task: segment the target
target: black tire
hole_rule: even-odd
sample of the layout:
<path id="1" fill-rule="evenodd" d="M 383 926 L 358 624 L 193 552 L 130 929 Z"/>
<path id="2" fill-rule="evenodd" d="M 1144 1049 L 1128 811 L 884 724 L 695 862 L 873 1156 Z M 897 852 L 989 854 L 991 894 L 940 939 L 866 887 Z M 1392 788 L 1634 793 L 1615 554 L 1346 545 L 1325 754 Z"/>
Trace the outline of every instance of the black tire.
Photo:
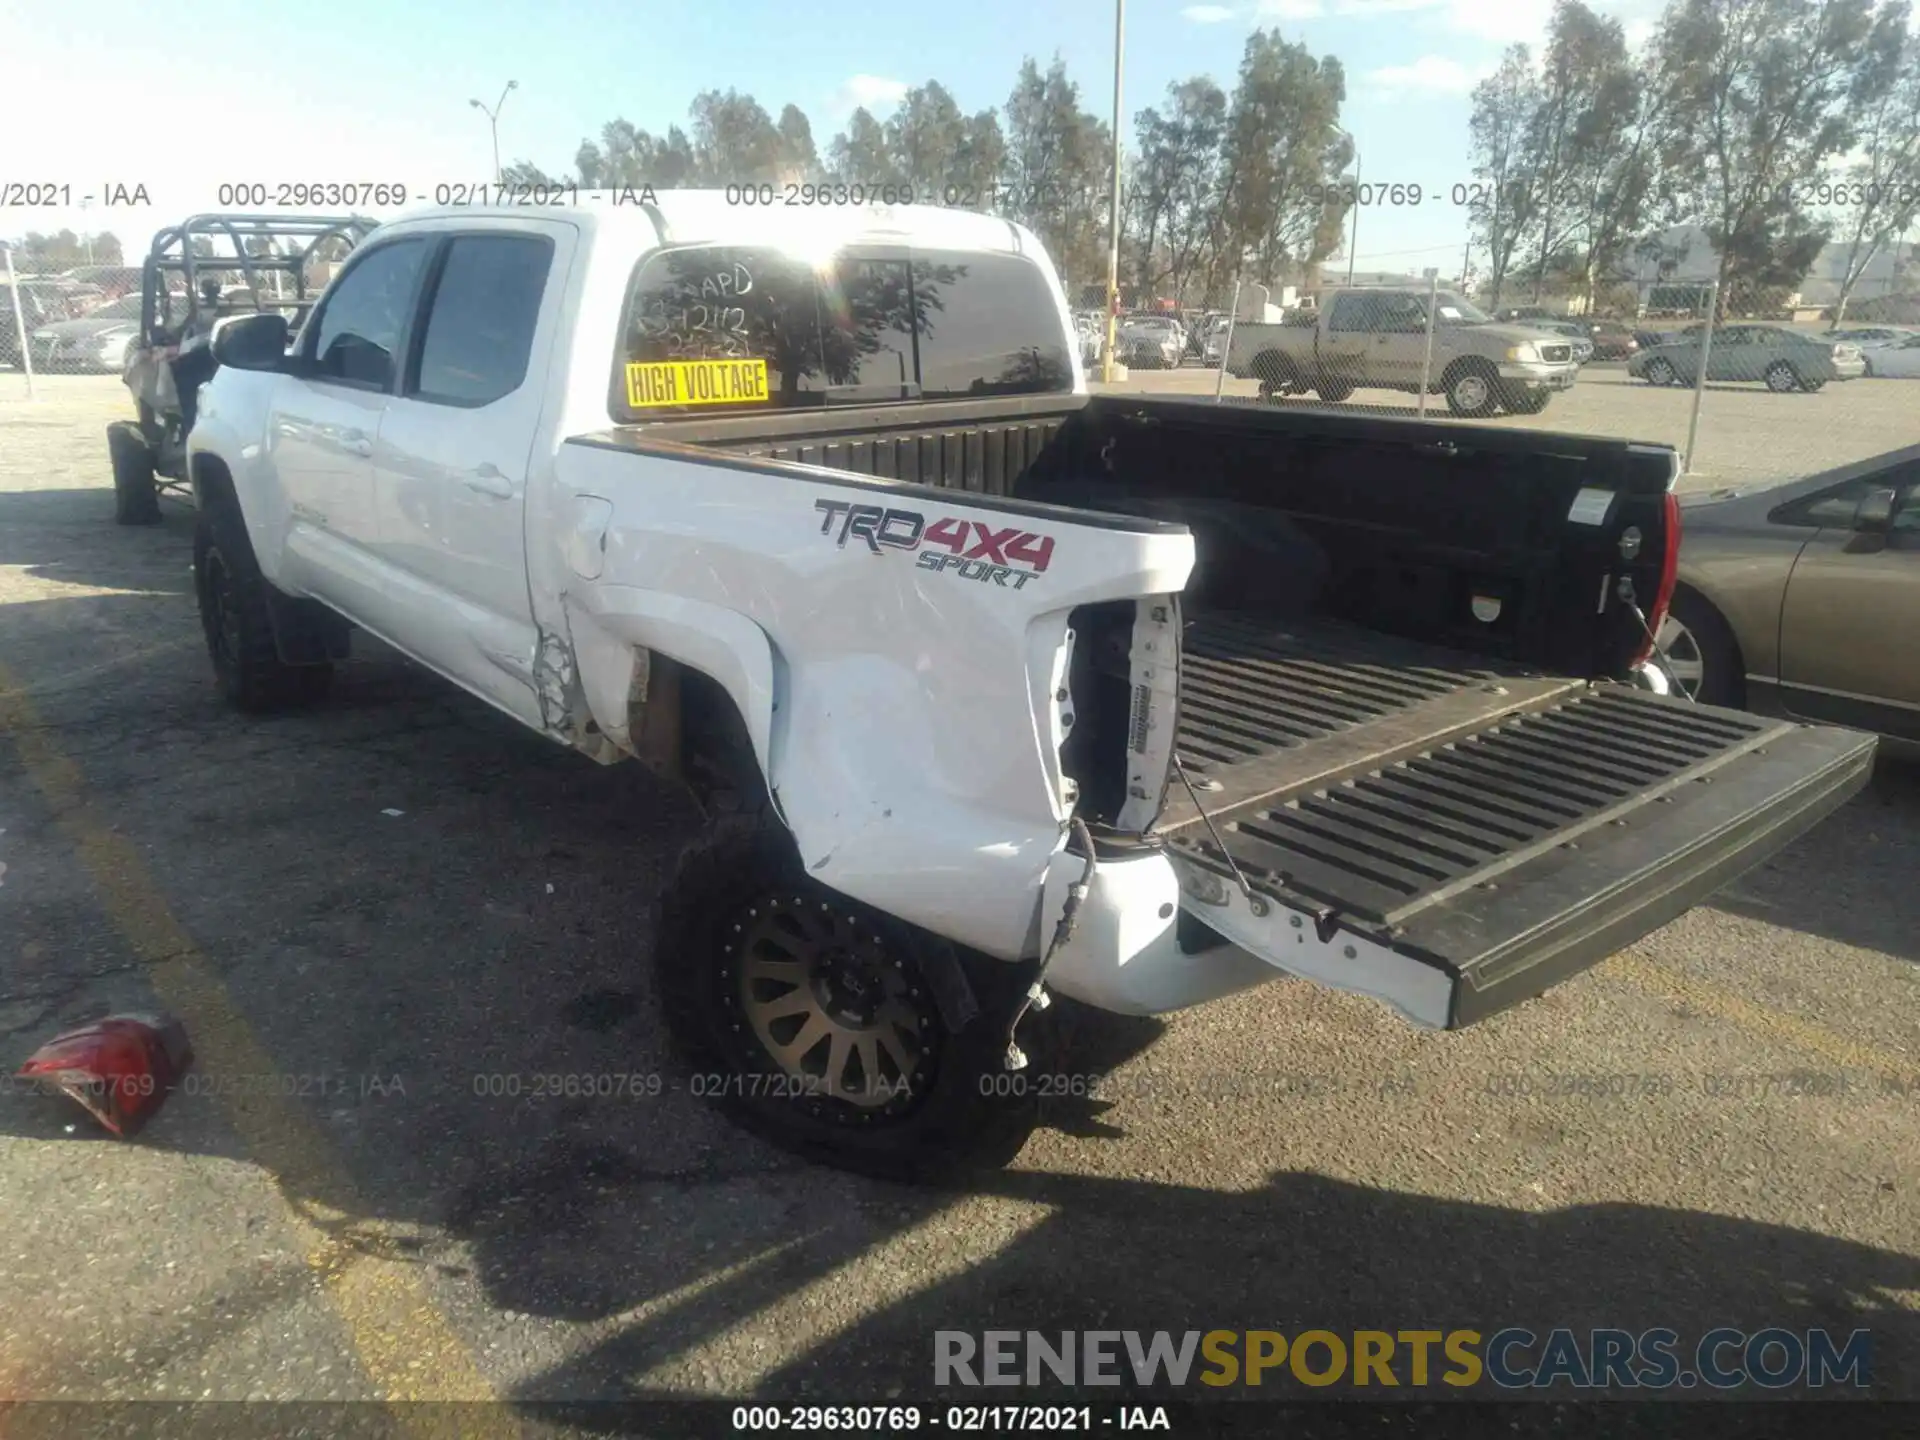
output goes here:
<path id="1" fill-rule="evenodd" d="M 1303 389 L 1297 370 L 1291 358 L 1276 352 L 1268 351 L 1256 356 L 1250 368 L 1258 380 L 1261 400 L 1271 402 L 1277 397 L 1301 393 Z"/>
<path id="2" fill-rule="evenodd" d="M 1487 362 L 1461 361 L 1452 366 L 1441 379 L 1449 410 L 1454 414 L 1466 418 L 1480 418 L 1490 415 L 1499 403 L 1500 386 L 1497 374 Z"/>
<path id="3" fill-rule="evenodd" d="M 1862 378 L 1875 378 L 1870 356 L 1863 359 L 1863 373 Z"/>
<path id="4" fill-rule="evenodd" d="M 1342 403 L 1351 396 L 1356 387 L 1349 383 L 1322 378 L 1313 387 L 1320 398 L 1330 403 Z"/>
<path id="5" fill-rule="evenodd" d="M 1509 411 L 1517 414 L 1532 415 L 1542 413 L 1551 399 L 1552 392 L 1544 388 L 1531 388 L 1519 385 L 1505 388 L 1502 394 L 1501 403 Z"/>
<path id="6" fill-rule="evenodd" d="M 1777 393 L 1789 393 L 1805 390 L 1806 383 L 1795 367 L 1789 362 L 1782 360 L 1773 362 L 1766 367 L 1762 378 L 1768 390 Z"/>
<path id="7" fill-rule="evenodd" d="M 243 711 L 262 714 L 315 703 L 327 693 L 333 678 L 333 664 L 288 665 L 280 657 L 274 633 L 270 584 L 261 573 L 240 517 L 230 504 L 217 502 L 198 515 L 194 551 L 194 574 L 203 628 L 217 681 L 228 703 Z"/>
<path id="8" fill-rule="evenodd" d="M 1744 667 L 1739 647 L 1728 623 L 1716 608 L 1699 593 L 1683 586 L 1676 588 L 1669 607 L 1669 615 L 1690 637 L 1701 668 L 1700 680 L 1690 693 L 1698 703 L 1738 708 L 1745 704 Z M 1671 642 L 1671 635 L 1662 637 L 1663 646 Z"/>
<path id="9" fill-rule="evenodd" d="M 1677 382 L 1678 374 L 1671 362 L 1664 357 L 1656 357 L 1648 362 L 1642 374 L 1649 384 L 1657 386 L 1670 386 Z"/>
<path id="10" fill-rule="evenodd" d="M 115 496 L 114 519 L 120 525 L 148 525 L 162 521 L 152 453 L 136 426 L 128 422 L 116 422 L 106 428 Z"/>
<path id="11" fill-rule="evenodd" d="M 720 817 L 686 853 L 655 908 L 654 963 L 665 1020 L 704 1094 L 743 1127 L 785 1150 L 834 1167 L 892 1180 L 930 1182 L 1009 1163 L 1032 1133 L 1037 1106 L 996 1092 L 1016 1087 L 1003 1068 L 1005 1030 L 1025 969 L 978 956 L 970 966 L 954 946 L 812 881 L 785 829 L 764 812 Z M 791 1062 L 776 1055 L 768 1043 L 796 1046 L 816 1022 L 813 1010 L 765 1014 L 795 997 L 843 994 L 831 977 L 864 966 L 868 982 L 852 994 L 882 994 L 881 1011 L 912 1016 L 914 1048 L 910 1075 L 888 1051 L 864 1089 L 889 1097 L 865 1105 L 843 1098 L 830 1076 L 812 1076 L 804 1063 L 836 1048 L 826 1029 Z M 764 980 L 794 987 L 770 1000 L 754 996 L 755 981 L 740 968 L 757 927 L 761 956 L 784 940 L 794 975 Z M 798 1023 L 784 1042 L 771 1026 L 790 1018 Z M 859 1025 L 835 1026 L 818 1000 L 819 1022 L 851 1034 Z M 942 1014 L 950 1008 L 968 1016 L 954 1026 Z M 880 1058 L 885 1042 L 874 1040 L 869 1053 Z"/>

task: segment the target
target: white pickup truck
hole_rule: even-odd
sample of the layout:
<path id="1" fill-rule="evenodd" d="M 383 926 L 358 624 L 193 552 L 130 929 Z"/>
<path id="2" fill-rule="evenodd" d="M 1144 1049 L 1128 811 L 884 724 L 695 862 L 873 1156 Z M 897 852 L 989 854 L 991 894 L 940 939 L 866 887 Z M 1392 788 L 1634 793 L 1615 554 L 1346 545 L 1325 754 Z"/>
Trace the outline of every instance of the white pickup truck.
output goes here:
<path id="1" fill-rule="evenodd" d="M 1872 739 L 1690 704 L 1635 685 L 1672 586 L 1679 535 L 1670 450 L 1607 440 L 1086 393 L 1073 324 L 1054 269 L 1030 232 L 995 218 L 915 208 L 763 213 L 684 191 L 632 209 L 428 212 L 383 225 L 354 253 L 294 340 L 274 314 L 224 321 L 188 448 L 199 514 L 194 569 L 217 680 L 247 710 L 319 700 L 354 628 L 371 633 L 535 729 L 604 763 L 635 756 L 690 784 L 712 819 L 658 903 L 653 974 L 670 1026 L 698 1065 L 741 1077 L 723 1103 L 758 1131 L 809 1156 L 898 1175 L 1006 1157 L 1032 1119 L 1006 1082 L 1050 990 L 1120 1013 L 1164 1013 L 1290 973 L 1379 998 L 1421 1026 L 1460 1027 L 1538 993 L 1667 921 L 1816 822 L 1865 783 Z"/>
<path id="2" fill-rule="evenodd" d="M 1258 379 L 1264 400 L 1316 392 L 1320 399 L 1338 404 L 1360 388 L 1443 394 L 1452 413 L 1467 418 L 1488 418 L 1500 411 L 1528 415 L 1541 413 L 1555 393 L 1573 387 L 1580 367 L 1568 337 L 1520 324 L 1500 324 L 1453 292 L 1382 288 L 1359 288 L 1324 291 L 1316 308 L 1296 310 L 1278 324 L 1241 323 L 1232 332 L 1224 367 L 1233 377 Z"/>

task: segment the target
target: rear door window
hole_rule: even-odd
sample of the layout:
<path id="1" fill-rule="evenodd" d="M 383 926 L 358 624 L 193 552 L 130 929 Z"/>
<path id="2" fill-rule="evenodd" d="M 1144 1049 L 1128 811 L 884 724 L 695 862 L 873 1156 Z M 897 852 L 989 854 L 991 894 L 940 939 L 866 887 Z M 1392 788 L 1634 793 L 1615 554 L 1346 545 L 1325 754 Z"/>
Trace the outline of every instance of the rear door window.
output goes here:
<path id="1" fill-rule="evenodd" d="M 449 244 L 431 304 L 413 395 L 421 400 L 464 407 L 482 406 L 514 392 L 524 382 L 553 252 L 551 241 L 539 236 L 493 234 L 455 237 Z"/>
<path id="2" fill-rule="evenodd" d="M 641 262 L 630 285 L 609 402 L 613 419 L 628 423 L 676 416 L 1072 390 L 1072 363 L 1056 303 L 1041 271 L 1019 256 L 871 248 L 850 249 L 821 263 L 765 248 L 703 246 L 663 251 Z"/>
<path id="3" fill-rule="evenodd" d="M 1380 328 L 1379 299 L 1374 295 L 1350 292 L 1336 296 L 1327 321 L 1327 329 L 1335 331 L 1373 331 Z"/>
<path id="4" fill-rule="evenodd" d="M 929 399 L 1040 393 L 1072 389 L 1072 364 L 1057 320 L 1058 306 L 1038 267 L 1018 256 L 989 253 L 945 254 L 916 252 L 913 259 L 914 317 L 919 338 L 922 394 Z"/>

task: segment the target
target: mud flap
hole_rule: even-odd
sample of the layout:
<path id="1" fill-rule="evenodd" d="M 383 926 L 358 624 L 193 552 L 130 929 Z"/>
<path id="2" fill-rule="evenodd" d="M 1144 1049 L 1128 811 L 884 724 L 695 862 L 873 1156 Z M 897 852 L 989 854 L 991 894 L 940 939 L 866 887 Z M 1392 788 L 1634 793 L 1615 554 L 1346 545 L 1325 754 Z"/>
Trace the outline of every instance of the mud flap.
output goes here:
<path id="1" fill-rule="evenodd" d="M 290 596 L 269 586 L 267 592 L 276 652 L 282 663 L 289 665 L 316 665 L 348 659 L 351 647 L 351 625 L 336 612 L 312 599 Z"/>

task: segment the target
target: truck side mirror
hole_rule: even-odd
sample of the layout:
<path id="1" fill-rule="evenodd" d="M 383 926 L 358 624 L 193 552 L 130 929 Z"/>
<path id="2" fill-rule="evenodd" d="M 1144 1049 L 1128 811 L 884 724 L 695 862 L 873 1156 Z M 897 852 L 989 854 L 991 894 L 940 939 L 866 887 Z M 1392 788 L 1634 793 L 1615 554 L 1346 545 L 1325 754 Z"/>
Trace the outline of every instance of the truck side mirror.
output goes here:
<path id="1" fill-rule="evenodd" d="M 1858 503 L 1853 518 L 1852 527 L 1856 533 L 1884 535 L 1890 531 L 1896 499 L 1895 491 L 1889 487 L 1876 487 L 1867 491 Z"/>
<path id="2" fill-rule="evenodd" d="M 284 367 L 289 334 L 287 321 L 284 315 L 271 312 L 230 317 L 217 323 L 211 341 L 213 356 L 221 366 L 242 370 L 275 371 Z"/>

